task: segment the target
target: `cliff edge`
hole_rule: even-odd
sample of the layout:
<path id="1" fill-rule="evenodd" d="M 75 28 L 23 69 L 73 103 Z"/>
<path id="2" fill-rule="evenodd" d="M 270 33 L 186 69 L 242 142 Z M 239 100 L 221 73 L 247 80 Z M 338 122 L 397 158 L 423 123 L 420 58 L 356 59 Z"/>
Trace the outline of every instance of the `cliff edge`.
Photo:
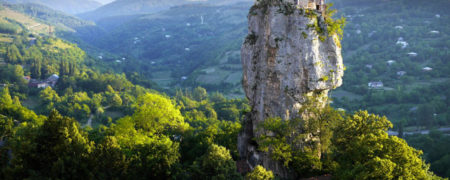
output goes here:
<path id="1" fill-rule="evenodd" d="M 284 119 L 301 118 L 299 111 L 307 96 L 313 93 L 320 94 L 326 99 L 328 91 L 341 85 L 344 68 L 338 35 L 329 32 L 323 12 L 317 10 L 301 8 L 291 3 L 278 0 L 258 0 L 250 10 L 248 17 L 248 35 L 242 47 L 241 51 L 243 70 L 243 87 L 252 109 L 244 120 L 243 131 L 239 134 L 238 141 L 239 152 L 242 159 L 240 163 L 249 166 L 242 169 L 251 169 L 257 165 L 262 165 L 281 177 L 290 177 L 290 171 L 279 162 L 271 160 L 268 154 L 257 150 L 258 144 L 253 140 L 261 134 L 258 129 L 259 124 L 272 117 L 280 117 Z"/>

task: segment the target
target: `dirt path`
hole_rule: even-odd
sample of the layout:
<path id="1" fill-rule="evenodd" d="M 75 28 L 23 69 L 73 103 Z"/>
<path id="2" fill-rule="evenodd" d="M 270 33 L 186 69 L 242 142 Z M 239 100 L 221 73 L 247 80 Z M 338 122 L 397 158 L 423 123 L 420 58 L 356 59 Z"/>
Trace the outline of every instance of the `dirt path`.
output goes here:
<path id="1" fill-rule="evenodd" d="M 88 126 L 92 127 L 92 120 L 94 116 L 93 112 L 92 115 L 91 113 L 87 122 L 83 127 L 87 127 Z M 103 110 L 106 110 L 112 106 L 107 106 L 103 108 L 105 109 Z"/>
<path id="2" fill-rule="evenodd" d="M 95 115 L 91 114 L 86 124 L 85 123 L 85 127 L 88 126 L 92 127 L 92 120 L 94 116 Z"/>
<path id="3" fill-rule="evenodd" d="M 430 130 L 420 130 L 418 131 L 409 131 L 402 133 L 405 135 L 410 135 L 419 134 L 426 135 L 430 133 Z M 450 132 L 450 127 L 443 127 L 441 128 L 436 129 L 441 132 Z M 393 135 L 398 136 L 398 132 L 396 131 L 388 131 L 389 136 L 390 135 Z"/>

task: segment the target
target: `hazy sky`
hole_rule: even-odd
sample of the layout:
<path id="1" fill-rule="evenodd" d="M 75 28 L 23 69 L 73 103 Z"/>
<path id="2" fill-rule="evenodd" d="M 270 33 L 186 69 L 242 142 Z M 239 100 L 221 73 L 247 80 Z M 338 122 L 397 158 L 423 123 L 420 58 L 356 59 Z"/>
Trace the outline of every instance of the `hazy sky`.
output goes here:
<path id="1" fill-rule="evenodd" d="M 111 2 L 115 0 L 94 0 L 97 1 L 103 4 L 106 4 Z"/>

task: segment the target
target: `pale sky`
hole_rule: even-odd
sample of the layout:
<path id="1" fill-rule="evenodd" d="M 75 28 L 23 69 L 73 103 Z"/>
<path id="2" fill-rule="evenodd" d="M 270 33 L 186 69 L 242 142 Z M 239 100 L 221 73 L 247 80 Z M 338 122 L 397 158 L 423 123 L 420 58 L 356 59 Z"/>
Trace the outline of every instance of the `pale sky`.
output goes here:
<path id="1" fill-rule="evenodd" d="M 115 0 L 94 0 L 103 4 L 106 4 L 111 2 Z"/>

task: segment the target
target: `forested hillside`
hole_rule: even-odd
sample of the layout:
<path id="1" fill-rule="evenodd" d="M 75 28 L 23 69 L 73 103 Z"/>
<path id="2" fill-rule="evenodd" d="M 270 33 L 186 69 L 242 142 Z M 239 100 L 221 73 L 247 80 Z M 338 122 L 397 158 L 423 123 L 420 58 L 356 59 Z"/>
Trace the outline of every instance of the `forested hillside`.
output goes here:
<path id="1" fill-rule="evenodd" d="M 372 1 L 359 1 L 359 3 L 351 3 L 347 1 L 337 1 L 336 6 L 349 22 L 345 30 L 343 49 L 347 68 L 343 87 L 334 92 L 336 106 L 344 108 L 351 111 L 363 108 L 373 112 L 386 115 L 393 120 L 405 126 L 419 125 L 426 126 L 448 125 L 450 121 L 448 100 L 450 77 L 448 73 L 450 69 L 450 63 L 446 60 L 450 58 L 449 42 L 450 36 L 449 15 L 446 7 L 450 5 L 449 1 L 436 1 L 432 3 L 426 3 L 422 1 L 390 1 L 382 3 L 376 3 Z M 368 82 L 382 82 L 384 87 L 374 88 L 368 87 Z"/>
<path id="2" fill-rule="evenodd" d="M 206 87 L 210 90 L 224 90 L 229 94 L 236 92 L 240 93 L 240 82 L 241 72 L 239 50 L 237 49 L 244 40 L 240 38 L 245 32 L 245 18 L 249 4 L 235 4 L 237 5 L 219 7 L 206 5 L 180 6 L 160 14 L 142 16 L 121 25 L 98 39 L 93 40 L 95 45 L 111 52 L 116 52 L 135 61 L 125 61 L 120 66 L 125 72 L 132 71 L 141 73 L 166 88 L 176 85 L 183 87 L 194 87 L 200 85 Z M 121 37 L 121 41 L 117 41 L 117 37 Z M 131 64 L 139 64 L 138 67 Z"/>
<path id="3" fill-rule="evenodd" d="M 63 12 L 69 14 L 77 14 L 93 10 L 101 6 L 102 5 L 98 2 L 94 0 L 66 0 L 62 1 L 58 0 L 2 0 L 11 3 L 27 4 L 28 3 L 44 5 L 49 7 L 55 10 Z"/>
<path id="4" fill-rule="evenodd" d="M 242 175 L 236 137 L 242 129 L 242 120 L 251 109 L 241 89 L 240 47 L 246 36 L 246 16 L 251 3 L 224 4 L 219 5 L 203 4 L 177 6 L 161 13 L 116 17 L 93 23 L 37 5 L 24 4 L 0 5 L 0 179 L 267 179 L 275 179 L 273 173 L 259 166 L 249 173 Z M 318 108 L 314 101 L 308 100 L 302 107 L 314 115 L 308 122 L 298 119 L 283 121 L 277 118 L 270 118 L 261 126 L 271 132 L 254 141 L 263 144 L 258 150 L 266 152 L 303 177 L 331 176 L 337 179 L 442 179 L 435 174 L 449 178 L 450 160 L 448 150 L 448 132 L 433 130 L 423 135 L 410 135 L 417 129 L 450 125 L 449 90 L 449 27 L 448 0 L 438 0 L 430 4 L 419 0 L 379 1 L 335 0 L 335 8 L 348 20 L 342 44 L 346 69 L 343 87 L 332 92 L 333 102 L 324 108 Z M 310 134 L 317 135 L 322 143 L 308 143 L 306 150 L 299 150 L 285 140 L 303 138 Z M 370 81 L 383 81 L 384 87 L 367 88 Z M 400 137 L 388 135 L 389 129 L 397 131 Z M 298 126 L 303 126 L 302 132 L 298 132 Z M 388 117 L 370 114 L 374 112 Z M 318 152 L 322 158 L 315 158 Z"/>

